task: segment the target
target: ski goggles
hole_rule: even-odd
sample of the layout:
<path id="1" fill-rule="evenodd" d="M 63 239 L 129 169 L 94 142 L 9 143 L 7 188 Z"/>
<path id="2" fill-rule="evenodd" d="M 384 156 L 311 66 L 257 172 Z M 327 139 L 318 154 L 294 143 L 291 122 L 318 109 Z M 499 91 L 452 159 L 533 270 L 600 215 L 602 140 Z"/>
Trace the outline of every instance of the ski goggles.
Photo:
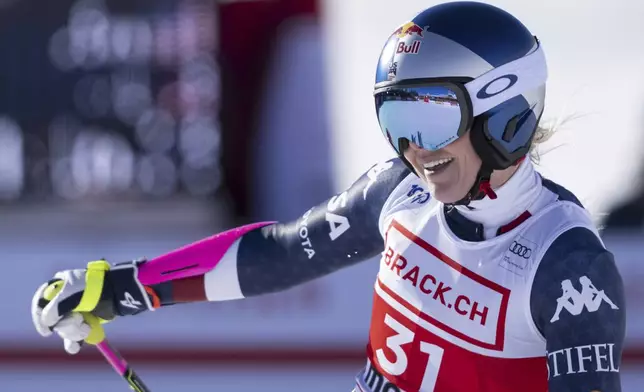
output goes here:
<path id="1" fill-rule="evenodd" d="M 382 133 L 399 154 L 403 154 L 406 143 L 412 142 L 425 149 L 437 150 L 448 145 L 466 133 L 471 127 L 475 117 L 514 97 L 543 85 L 548 77 L 544 53 L 540 45 L 528 55 L 498 67 L 474 79 L 470 78 L 411 79 L 398 82 L 385 82 L 377 85 L 374 94 L 377 116 Z"/>

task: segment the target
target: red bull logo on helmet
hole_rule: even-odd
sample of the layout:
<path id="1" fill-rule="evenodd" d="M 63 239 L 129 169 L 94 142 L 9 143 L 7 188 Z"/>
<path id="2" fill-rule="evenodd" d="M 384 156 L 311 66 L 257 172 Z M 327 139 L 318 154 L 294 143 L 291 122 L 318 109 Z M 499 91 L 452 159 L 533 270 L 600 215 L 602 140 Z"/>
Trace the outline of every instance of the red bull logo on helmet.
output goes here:
<path id="1" fill-rule="evenodd" d="M 408 22 L 403 25 L 394 31 L 393 35 L 395 35 L 399 38 L 403 38 L 407 36 L 416 35 L 423 38 L 423 28 L 416 24 L 412 22 Z"/>
<path id="2" fill-rule="evenodd" d="M 416 40 L 411 43 L 412 44 L 407 44 L 404 42 L 399 42 L 396 50 L 396 54 L 418 54 L 421 45 L 421 41 L 420 40 Z"/>

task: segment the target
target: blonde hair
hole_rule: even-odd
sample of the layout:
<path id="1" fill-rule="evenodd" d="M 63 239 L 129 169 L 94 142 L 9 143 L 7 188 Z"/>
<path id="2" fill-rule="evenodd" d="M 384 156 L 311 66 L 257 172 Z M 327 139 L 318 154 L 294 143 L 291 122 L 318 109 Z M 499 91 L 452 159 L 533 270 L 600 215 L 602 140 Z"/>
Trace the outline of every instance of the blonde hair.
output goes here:
<path id="1" fill-rule="evenodd" d="M 531 161 L 535 164 L 539 164 L 541 158 L 541 154 L 538 150 L 538 147 L 543 143 L 550 139 L 554 134 L 556 130 L 556 126 L 547 127 L 540 125 L 538 125 L 533 138 L 530 150 L 528 154 Z"/>
<path id="2" fill-rule="evenodd" d="M 538 125 L 534 135 L 531 147 L 528 156 L 535 165 L 539 163 L 543 153 L 537 150 L 540 146 L 540 145 L 551 139 L 553 135 L 561 129 L 563 125 L 580 117 L 580 115 L 571 114 L 571 115 L 564 117 L 560 117 L 553 121 L 549 121 L 550 125 L 544 125 L 541 123 Z M 560 146 L 556 146 L 545 152 L 547 152 L 552 150 Z"/>

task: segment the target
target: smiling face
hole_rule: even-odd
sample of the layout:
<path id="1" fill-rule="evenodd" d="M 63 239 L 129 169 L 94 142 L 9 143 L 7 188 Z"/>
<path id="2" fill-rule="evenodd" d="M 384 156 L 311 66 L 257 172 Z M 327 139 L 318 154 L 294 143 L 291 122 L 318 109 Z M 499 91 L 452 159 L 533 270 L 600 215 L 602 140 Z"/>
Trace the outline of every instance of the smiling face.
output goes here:
<path id="1" fill-rule="evenodd" d="M 432 151 L 424 149 L 414 143 L 410 143 L 404 154 L 405 157 L 414 168 L 421 179 L 427 183 L 431 196 L 443 203 L 453 203 L 463 198 L 471 188 L 476 180 L 477 175 L 482 163 L 480 158 L 476 153 L 472 145 L 469 132 L 440 150 Z"/>

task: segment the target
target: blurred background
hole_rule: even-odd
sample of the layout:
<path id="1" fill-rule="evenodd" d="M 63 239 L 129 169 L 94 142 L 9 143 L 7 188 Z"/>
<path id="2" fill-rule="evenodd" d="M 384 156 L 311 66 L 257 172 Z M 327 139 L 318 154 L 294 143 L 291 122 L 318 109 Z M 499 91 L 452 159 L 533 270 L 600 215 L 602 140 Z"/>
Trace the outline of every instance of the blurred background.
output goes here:
<path id="1" fill-rule="evenodd" d="M 347 186 L 377 160 L 391 157 L 391 151 L 380 135 L 370 95 L 380 48 L 395 28 L 437 1 L 327 0 L 152 0 L 60 0 L 49 3 L 33 0 L 0 0 L 0 263 L 6 283 L 1 288 L 0 357 L 0 391 L 126 391 L 122 381 L 91 347 L 75 358 L 64 354 L 60 340 L 39 338 L 32 326 L 28 308 L 34 288 L 57 270 L 77 267 L 100 257 L 117 262 L 145 256 L 151 258 L 214 233 L 251 221 L 292 219 Z M 639 1 L 543 0 L 538 2 L 490 1 L 516 15 L 542 40 L 551 69 L 545 120 L 570 119 L 542 149 L 541 172 L 575 192 L 595 216 L 610 250 L 614 252 L 626 286 L 628 309 L 627 345 L 622 370 L 625 391 L 637 391 L 644 380 L 644 271 L 640 262 L 644 249 L 644 53 L 641 49 L 643 3 Z M 109 325 L 108 335 L 154 391 L 222 388 L 233 391 L 265 390 L 350 391 L 357 371 L 363 364 L 376 262 L 367 262 L 283 293 L 248 300 L 173 307 Z"/>

